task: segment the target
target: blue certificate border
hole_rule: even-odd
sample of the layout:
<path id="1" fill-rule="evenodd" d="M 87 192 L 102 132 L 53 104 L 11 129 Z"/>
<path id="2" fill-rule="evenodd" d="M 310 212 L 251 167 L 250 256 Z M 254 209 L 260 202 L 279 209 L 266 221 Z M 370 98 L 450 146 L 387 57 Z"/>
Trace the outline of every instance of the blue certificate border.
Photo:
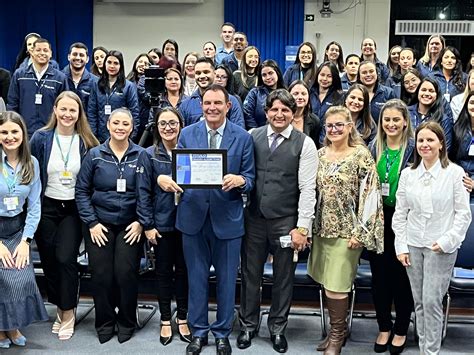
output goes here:
<path id="1" fill-rule="evenodd" d="M 218 154 L 222 155 L 222 177 L 227 174 L 227 149 L 172 149 L 172 176 L 173 180 L 177 182 L 180 187 L 185 188 L 192 188 L 209 189 L 222 188 L 222 184 L 214 185 L 216 184 L 196 184 L 184 183 L 180 184 L 178 181 L 190 181 L 192 172 L 188 169 L 182 169 L 183 166 L 190 166 L 191 154 Z M 180 168 L 178 171 L 178 167 Z"/>

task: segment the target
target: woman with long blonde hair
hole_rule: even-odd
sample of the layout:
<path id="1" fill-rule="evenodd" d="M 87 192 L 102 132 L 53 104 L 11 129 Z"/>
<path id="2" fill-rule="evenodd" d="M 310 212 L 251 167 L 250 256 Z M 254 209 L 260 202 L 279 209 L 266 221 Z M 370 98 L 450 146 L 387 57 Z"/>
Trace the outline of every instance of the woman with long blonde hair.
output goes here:
<path id="1" fill-rule="evenodd" d="M 75 316 L 75 309 L 77 305 L 78 280 L 77 257 L 83 237 L 81 229 L 81 223 L 74 198 L 76 179 L 83 158 L 88 150 L 100 143 L 93 135 L 88 122 L 79 96 L 70 91 L 63 91 L 55 101 L 52 114 L 46 126 L 35 132 L 31 140 L 31 147 L 32 155 L 38 159 L 42 186 L 42 205 L 41 218 L 36 235 L 36 240 L 46 280 L 48 300 L 57 306 L 56 317 L 52 327 L 52 332 L 58 335 L 59 340 L 68 340 L 74 334 Z"/>

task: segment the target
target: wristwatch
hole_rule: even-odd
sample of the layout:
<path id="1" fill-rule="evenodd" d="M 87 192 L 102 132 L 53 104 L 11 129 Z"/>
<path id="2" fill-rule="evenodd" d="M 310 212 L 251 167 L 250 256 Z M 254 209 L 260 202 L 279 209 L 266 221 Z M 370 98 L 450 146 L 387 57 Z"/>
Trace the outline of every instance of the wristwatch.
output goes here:
<path id="1" fill-rule="evenodd" d="M 307 236 L 309 234 L 309 230 L 306 228 L 302 227 L 298 227 L 297 230 L 298 232 L 304 236 Z"/>
<path id="2" fill-rule="evenodd" d="M 33 238 L 29 237 L 28 237 L 25 239 L 22 240 L 25 241 L 29 246 L 30 244 L 33 240 Z"/>

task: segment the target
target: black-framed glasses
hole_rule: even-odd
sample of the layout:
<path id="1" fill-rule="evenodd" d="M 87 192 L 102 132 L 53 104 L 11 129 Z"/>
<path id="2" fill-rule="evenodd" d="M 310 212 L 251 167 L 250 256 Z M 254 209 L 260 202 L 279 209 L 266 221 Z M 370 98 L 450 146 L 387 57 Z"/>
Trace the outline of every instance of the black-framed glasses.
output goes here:
<path id="1" fill-rule="evenodd" d="M 343 130 L 346 125 L 351 124 L 351 122 L 337 122 L 333 124 L 331 123 L 325 124 L 326 130 L 328 131 L 332 130 L 339 131 Z"/>
<path id="2" fill-rule="evenodd" d="M 165 126 L 169 126 L 172 129 L 174 129 L 178 127 L 179 123 L 179 121 L 176 121 L 173 120 L 169 121 L 158 121 L 157 123 L 159 128 L 165 129 L 167 127 Z"/>

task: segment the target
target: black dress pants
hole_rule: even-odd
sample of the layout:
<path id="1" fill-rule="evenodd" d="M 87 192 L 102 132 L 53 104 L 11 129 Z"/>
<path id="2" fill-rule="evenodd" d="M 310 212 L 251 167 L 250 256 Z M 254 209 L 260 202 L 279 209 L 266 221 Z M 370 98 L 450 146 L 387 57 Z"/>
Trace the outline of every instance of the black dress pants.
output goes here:
<path id="1" fill-rule="evenodd" d="M 177 307 L 177 318 L 183 320 L 187 318 L 188 306 L 188 286 L 187 271 L 183 253 L 182 236 L 181 232 L 176 230 L 169 232 L 161 232 L 162 238 L 158 238 L 158 244 L 154 248 L 156 251 L 156 270 L 158 281 L 158 294 L 161 317 L 162 322 L 171 320 L 171 302 L 173 294 L 173 290 L 175 290 Z"/>
<path id="2" fill-rule="evenodd" d="M 73 200 L 55 200 L 44 196 L 42 207 L 42 214 L 35 240 L 39 250 L 42 266 L 45 276 L 47 289 L 48 301 L 56 305 L 62 310 L 69 310 L 77 307 L 78 283 L 78 277 L 77 258 L 80 246 L 83 236 L 81 226 L 82 224 L 79 217 L 75 201 Z"/>
<path id="3" fill-rule="evenodd" d="M 394 246 L 394 241 L 395 237 L 392 228 L 392 220 L 395 208 L 384 205 L 384 250 L 383 254 L 377 254 L 373 252 L 369 252 L 369 258 L 372 274 L 372 293 L 380 332 L 385 332 L 393 330 L 394 333 L 404 337 L 407 333 L 410 321 L 410 317 L 414 307 L 412 294 L 410 284 L 405 267 L 397 259 Z M 395 323 L 393 325 L 391 311 L 393 302 L 396 314 Z"/>
<path id="4" fill-rule="evenodd" d="M 93 286 L 93 295 L 95 306 L 95 327 L 99 335 L 108 335 L 114 332 L 115 325 L 118 325 L 118 332 L 125 335 L 134 333 L 136 325 L 136 316 L 138 285 L 138 276 L 140 256 L 143 252 L 142 240 L 132 245 L 126 243 L 124 238 L 126 225 L 116 226 L 102 223 L 108 230 L 106 234 L 108 241 L 104 247 L 93 244 L 89 233 L 85 238 L 87 251 L 89 256 L 89 265 L 91 273 L 91 279 Z M 118 315 L 114 309 L 118 307 Z"/>
<path id="5" fill-rule="evenodd" d="M 295 227 L 297 220 L 296 216 L 273 219 L 266 219 L 260 216 L 254 216 L 246 211 L 246 234 L 242 242 L 241 263 L 242 280 L 241 291 L 241 306 L 239 312 L 239 318 L 242 331 L 255 331 L 258 325 L 260 313 L 260 290 L 265 262 L 269 251 L 273 256 L 273 280 L 271 305 L 268 320 L 268 327 L 271 335 L 283 334 L 287 326 L 293 291 L 293 282 L 296 265 L 293 261 L 293 248 L 281 248 L 279 238 L 287 234 Z"/>

